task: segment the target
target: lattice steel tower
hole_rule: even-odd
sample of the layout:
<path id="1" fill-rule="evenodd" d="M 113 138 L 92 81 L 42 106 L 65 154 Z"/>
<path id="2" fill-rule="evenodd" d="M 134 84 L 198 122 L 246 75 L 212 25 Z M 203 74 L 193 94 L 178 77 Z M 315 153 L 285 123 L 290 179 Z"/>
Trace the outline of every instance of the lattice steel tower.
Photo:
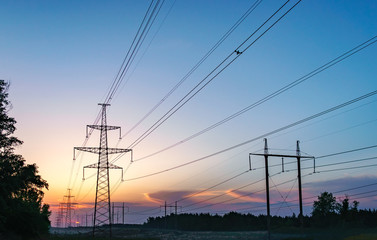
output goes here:
<path id="1" fill-rule="evenodd" d="M 102 106 L 101 117 L 101 125 L 87 125 L 87 131 L 89 127 L 96 130 L 100 130 L 100 144 L 98 148 L 94 147 L 76 147 L 73 149 L 87 152 L 94 153 L 99 155 L 98 163 L 93 164 L 83 167 L 86 168 L 97 168 L 97 177 L 96 192 L 94 213 L 93 232 L 93 236 L 103 235 L 107 235 L 111 237 L 111 218 L 110 195 L 110 190 L 109 169 L 122 169 L 122 168 L 113 164 L 109 163 L 108 158 L 109 154 L 125 153 L 133 150 L 130 149 L 108 148 L 107 131 L 111 130 L 120 129 L 120 127 L 116 126 L 107 126 L 106 113 L 106 108 L 110 104 L 98 104 Z M 122 171 L 122 180 L 123 178 L 123 169 Z"/>

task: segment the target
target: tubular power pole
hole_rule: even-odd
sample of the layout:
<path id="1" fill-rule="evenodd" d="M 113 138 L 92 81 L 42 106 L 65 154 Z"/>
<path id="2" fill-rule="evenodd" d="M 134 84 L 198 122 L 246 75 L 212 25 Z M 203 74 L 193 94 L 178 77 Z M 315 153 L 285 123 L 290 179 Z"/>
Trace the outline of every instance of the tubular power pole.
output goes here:
<path id="1" fill-rule="evenodd" d="M 299 218 L 301 230 L 303 229 L 303 218 L 302 193 L 301 176 L 301 164 L 300 159 L 301 161 L 301 155 L 299 143 L 301 142 L 297 141 L 296 150 L 297 161 L 298 177 L 299 198 L 299 209 L 300 211 Z"/>
<path id="2" fill-rule="evenodd" d="M 250 156 L 252 155 L 257 156 L 264 156 L 265 162 L 266 187 L 266 191 L 267 213 L 267 221 L 268 239 L 270 239 L 270 207 L 269 186 L 269 182 L 268 161 L 268 157 L 278 157 L 282 158 L 282 172 L 284 172 L 284 162 L 283 158 L 297 158 L 298 177 L 299 199 L 299 205 L 300 211 L 299 218 L 301 230 L 303 227 L 303 216 L 302 197 L 301 174 L 301 160 L 302 158 L 309 159 L 313 159 L 315 162 L 315 157 L 313 156 L 302 156 L 300 151 L 299 142 L 300 141 L 297 141 L 296 150 L 296 154 L 294 155 L 282 154 L 273 154 L 269 153 L 267 145 L 267 139 L 264 139 L 265 143 L 264 149 L 264 153 L 263 154 L 255 153 L 250 153 L 249 155 L 249 159 L 250 171 L 251 169 L 251 160 Z M 315 166 L 314 168 L 314 173 L 315 171 Z"/>
<path id="3" fill-rule="evenodd" d="M 87 128 L 91 128 L 100 131 L 100 143 L 98 148 L 94 147 L 76 147 L 73 149 L 92 153 L 99 154 L 98 163 L 86 166 L 83 168 L 93 168 L 97 169 L 97 177 L 96 192 L 94 213 L 93 222 L 93 237 L 99 236 L 110 237 L 111 239 L 111 229 L 112 219 L 110 202 L 110 190 L 109 169 L 122 169 L 122 175 L 124 169 L 108 162 L 108 154 L 125 153 L 133 150 L 130 149 L 126 149 L 108 148 L 107 132 L 110 130 L 121 129 L 117 126 L 107 126 L 106 108 L 110 104 L 98 104 L 102 107 L 101 116 L 101 125 L 88 125 Z M 107 227 L 103 225 L 108 225 Z"/>
<path id="4" fill-rule="evenodd" d="M 124 205 L 126 204 L 123 202 L 122 206 L 115 206 L 115 204 L 113 201 L 112 210 L 113 210 L 112 214 L 113 224 L 115 223 L 114 218 L 115 212 L 115 208 L 121 208 L 122 210 L 122 224 L 125 224 L 125 208 L 127 208 L 127 212 L 129 212 L 129 207 Z M 117 222 L 119 225 L 119 221 L 118 221 L 119 219 L 117 218 Z"/>
<path id="5" fill-rule="evenodd" d="M 168 207 L 171 213 L 171 208 L 174 208 L 175 210 L 175 219 L 178 211 L 177 210 L 178 208 L 182 208 L 182 207 L 177 205 L 177 201 L 176 200 L 175 205 L 168 205 L 166 201 L 165 200 L 164 205 L 160 206 L 161 209 L 163 206 L 164 210 L 165 226 L 166 229 L 167 227 L 167 211 Z"/>
<path id="6" fill-rule="evenodd" d="M 270 230 L 271 230 L 270 224 L 271 220 L 270 211 L 270 205 L 269 186 L 269 180 L 268 161 L 268 149 L 267 140 L 265 137 L 264 141 L 265 141 L 264 149 L 265 167 L 266 188 L 266 194 L 267 212 L 267 226 L 268 236 L 268 240 L 270 240 L 271 234 Z"/>

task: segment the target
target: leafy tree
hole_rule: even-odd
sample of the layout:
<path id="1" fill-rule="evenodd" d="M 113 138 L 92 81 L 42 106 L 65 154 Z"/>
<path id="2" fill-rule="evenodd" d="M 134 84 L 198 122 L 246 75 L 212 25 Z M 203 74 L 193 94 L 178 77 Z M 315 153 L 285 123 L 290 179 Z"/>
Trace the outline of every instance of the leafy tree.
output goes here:
<path id="1" fill-rule="evenodd" d="M 15 130 L 16 119 L 8 116 L 8 112 L 10 107 L 10 103 L 8 99 L 8 92 L 9 84 L 0 79 L 0 233 L 11 235 L 19 235 L 25 239 L 38 236 L 42 233 L 47 232 L 49 227 L 50 223 L 48 218 L 50 214 L 48 205 L 42 203 L 44 188 L 48 189 L 48 185 L 46 181 L 42 179 L 38 172 L 36 164 L 26 164 L 22 156 L 14 153 L 14 148 L 23 142 L 12 135 Z"/>
<path id="2" fill-rule="evenodd" d="M 340 214 L 342 218 L 346 219 L 349 214 L 350 209 L 350 205 L 348 196 L 346 196 L 342 201 L 340 205 L 339 203 L 339 214 Z"/>
<path id="3" fill-rule="evenodd" d="M 336 214 L 336 212 L 339 207 L 339 206 L 336 201 L 336 199 L 333 195 L 332 193 L 324 192 L 319 196 L 318 195 L 318 200 L 313 202 L 315 203 L 313 205 L 313 210 L 312 215 L 315 216 L 323 216 L 323 217 L 331 215 Z"/>
<path id="4" fill-rule="evenodd" d="M 314 226 L 321 227 L 328 227 L 333 226 L 337 223 L 339 222 L 339 216 L 337 213 L 340 207 L 339 203 L 336 202 L 336 198 L 334 197 L 332 193 L 324 192 L 319 196 L 318 195 L 318 200 L 314 201 L 312 215 L 312 222 Z"/>

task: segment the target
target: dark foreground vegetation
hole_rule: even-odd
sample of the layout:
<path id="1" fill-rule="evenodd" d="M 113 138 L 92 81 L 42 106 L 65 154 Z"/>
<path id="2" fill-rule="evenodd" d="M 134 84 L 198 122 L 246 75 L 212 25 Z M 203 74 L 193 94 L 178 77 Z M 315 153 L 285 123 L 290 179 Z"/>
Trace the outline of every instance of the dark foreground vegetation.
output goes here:
<path id="1" fill-rule="evenodd" d="M 256 216 L 251 214 L 243 214 L 232 212 L 222 216 L 206 214 L 185 214 L 175 215 L 173 214 L 165 218 L 163 217 L 149 218 L 145 226 L 152 228 L 162 228 L 175 229 L 189 231 L 262 231 L 267 230 L 266 226 L 267 218 L 265 215 Z M 359 210 L 356 212 L 352 212 L 349 216 L 334 215 L 323 217 L 314 216 L 312 217 L 304 216 L 304 228 L 336 228 L 340 227 L 351 228 L 377 228 L 377 210 Z M 280 229 L 287 228 L 292 229 L 301 227 L 300 226 L 298 217 L 294 216 L 287 217 L 273 216 L 271 219 L 271 225 L 272 229 Z"/>
<path id="2" fill-rule="evenodd" d="M 47 182 L 38 175 L 37 165 L 33 164 L 26 164 L 22 156 L 14 153 L 14 148 L 23 143 L 19 139 L 13 136 L 15 129 L 15 119 L 7 115 L 10 108 L 7 91 L 9 85 L 4 80 L 0 80 L 0 239 L 28 239 L 37 237 L 48 232 L 50 224 L 48 217 L 50 213 L 48 205 L 42 203 L 43 195 L 43 189 L 48 187 Z"/>
<path id="3" fill-rule="evenodd" d="M 196 231 L 255 231 L 266 230 L 267 215 L 261 215 L 257 216 L 250 214 L 244 214 L 231 212 L 222 216 L 218 215 L 203 214 L 187 214 L 171 215 L 166 217 L 150 217 L 145 224 L 146 227 L 157 228 L 163 228 L 183 230 Z M 377 228 L 377 211 L 370 209 L 359 210 L 357 200 L 350 204 L 348 197 L 345 197 L 341 202 L 337 202 L 331 193 L 325 192 L 319 196 L 317 201 L 314 201 L 312 215 L 303 217 L 304 228 L 337 228 L 341 227 L 348 228 Z M 300 227 L 299 217 L 294 215 L 285 217 L 275 216 L 271 217 L 271 225 L 272 229 L 287 228 L 296 228 Z"/>
<path id="4" fill-rule="evenodd" d="M 256 216 L 251 214 L 242 214 L 234 212 L 231 212 L 222 216 L 206 214 L 185 214 L 175 215 L 173 214 L 165 218 L 163 217 L 149 218 L 145 226 L 152 228 L 162 228 L 175 229 L 189 231 L 262 231 L 267 230 L 266 225 L 267 220 L 265 215 Z M 377 210 L 360 210 L 347 216 L 335 215 L 323 217 L 304 217 L 304 228 L 336 228 L 340 227 L 353 228 L 377 228 Z M 273 216 L 271 219 L 271 225 L 272 229 L 280 229 L 287 228 L 292 229 L 300 227 L 298 217 L 294 216 L 285 217 Z"/>
<path id="5" fill-rule="evenodd" d="M 186 231 L 170 229 L 165 229 L 147 228 L 142 225 L 135 226 L 123 225 L 117 225 L 113 227 L 112 240 L 118 240 L 122 239 L 133 240 L 185 240 L 191 239 L 200 240 L 244 240 L 248 239 L 259 240 L 267 240 L 267 231 Z M 271 234 L 271 240 L 377 240 L 377 229 L 373 228 L 351 228 L 338 227 L 336 228 L 328 228 L 324 229 L 320 228 L 306 228 L 302 231 L 298 228 L 281 228 L 273 230 Z M 54 240 L 88 240 L 92 239 L 91 232 L 83 233 L 84 229 L 79 229 L 77 234 L 51 234 L 49 238 L 45 239 Z M 96 237 L 95 240 L 103 240 L 109 238 L 103 237 Z"/>

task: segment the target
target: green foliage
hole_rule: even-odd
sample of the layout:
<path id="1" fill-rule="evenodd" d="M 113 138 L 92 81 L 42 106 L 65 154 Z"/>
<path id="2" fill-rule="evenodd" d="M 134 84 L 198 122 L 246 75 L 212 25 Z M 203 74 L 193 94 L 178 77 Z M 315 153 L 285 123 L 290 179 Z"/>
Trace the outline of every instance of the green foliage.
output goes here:
<path id="1" fill-rule="evenodd" d="M 16 120 L 8 115 L 10 104 L 8 100 L 8 95 L 7 91 L 9 86 L 4 80 L 0 80 L 0 232 L 8 234 L 16 234 L 26 239 L 27 238 L 38 236 L 39 234 L 47 232 L 50 224 L 48 218 L 50 214 L 48 205 L 42 203 L 44 188 L 48 189 L 48 185 L 46 181 L 42 179 L 38 172 L 36 164 L 26 164 L 22 156 L 14 153 L 14 148 L 23 142 L 12 135 L 16 129 L 15 126 Z"/>

